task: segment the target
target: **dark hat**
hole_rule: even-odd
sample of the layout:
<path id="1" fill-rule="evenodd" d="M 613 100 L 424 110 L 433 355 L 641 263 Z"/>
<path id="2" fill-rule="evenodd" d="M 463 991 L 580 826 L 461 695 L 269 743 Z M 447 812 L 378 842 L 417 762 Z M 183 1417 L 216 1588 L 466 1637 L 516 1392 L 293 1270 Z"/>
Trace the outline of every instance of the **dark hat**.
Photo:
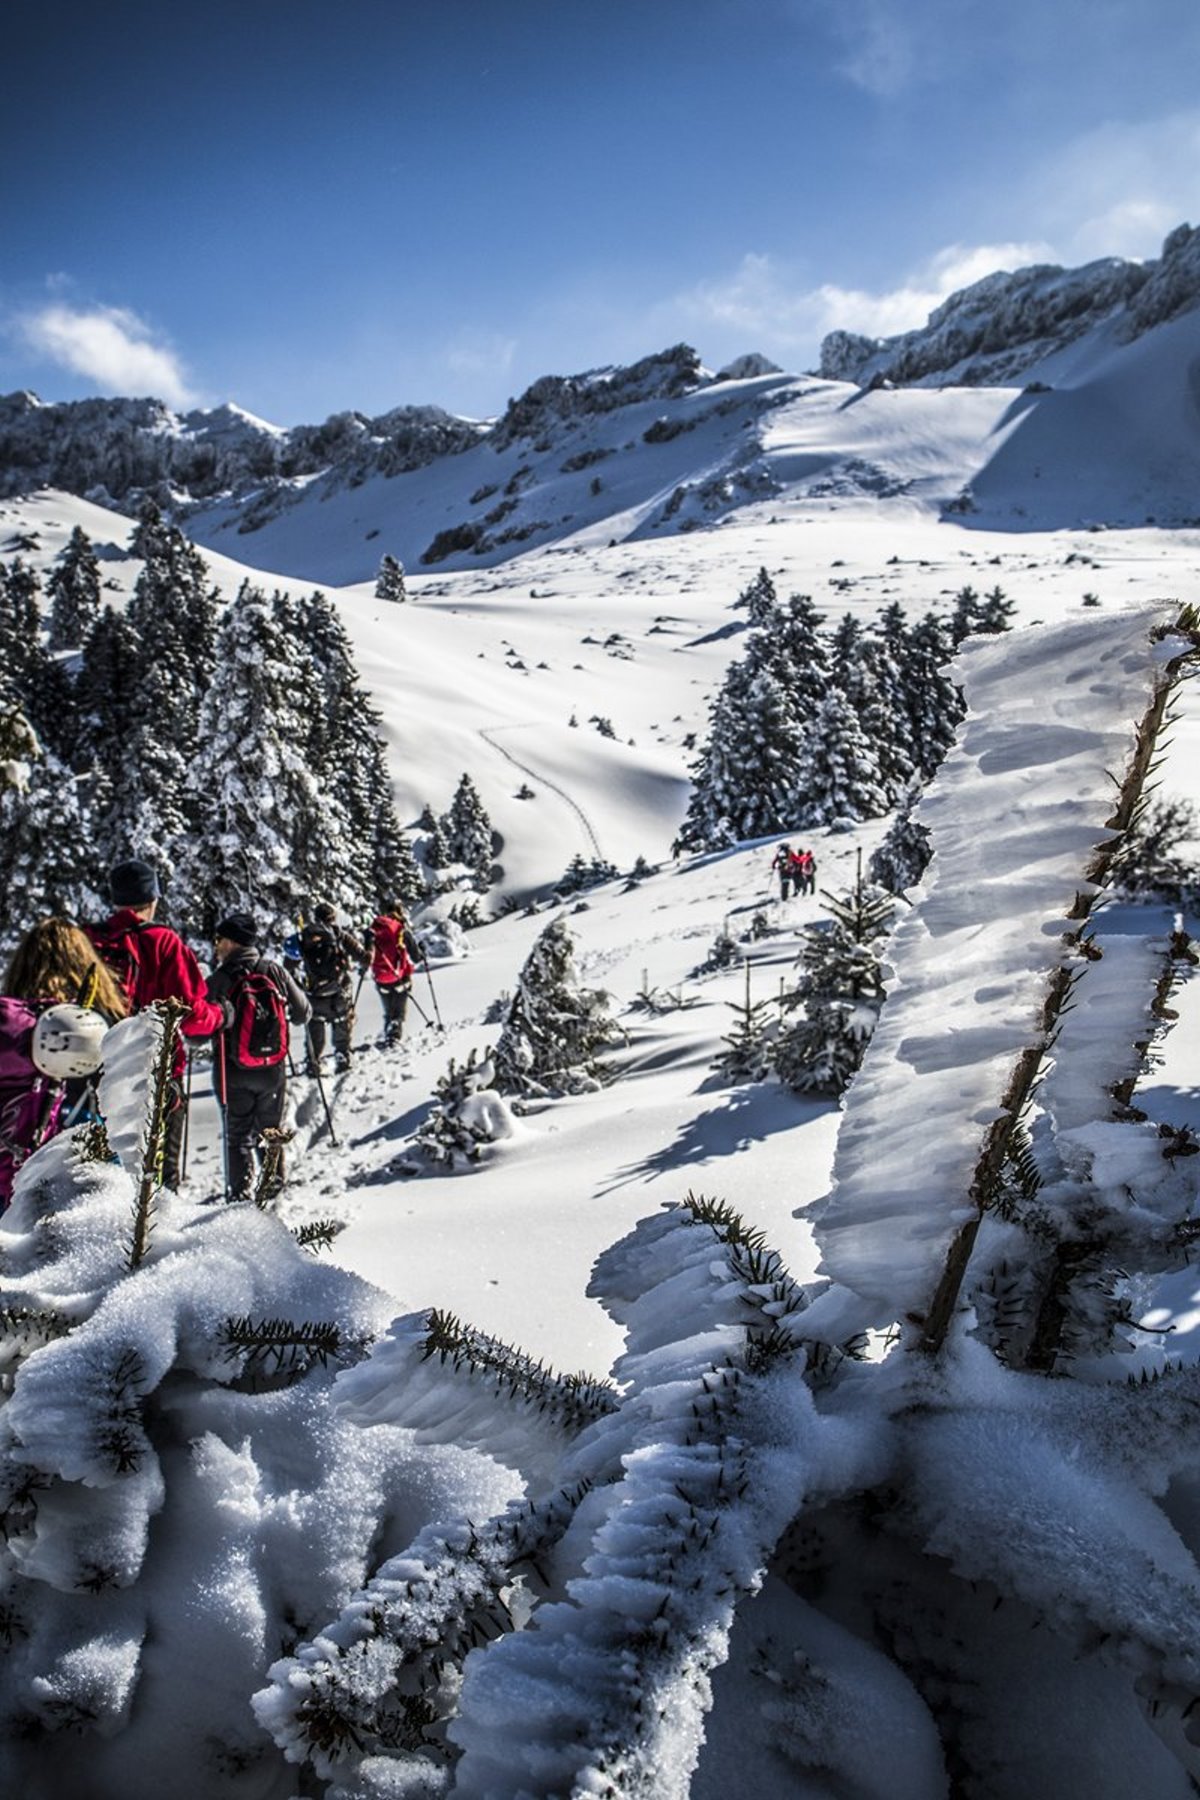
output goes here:
<path id="1" fill-rule="evenodd" d="M 160 897 L 161 891 L 156 871 L 150 864 L 139 859 L 130 859 L 116 864 L 109 872 L 108 883 L 111 902 L 118 907 L 141 907 Z"/>
<path id="2" fill-rule="evenodd" d="M 247 912 L 237 911 L 231 913 L 218 923 L 214 932 L 214 939 L 227 939 L 239 945 L 247 947 L 256 945 L 258 933 L 255 921 Z"/>
<path id="3" fill-rule="evenodd" d="M 325 923 L 335 923 L 337 915 L 335 907 L 328 903 L 320 903 L 314 909 L 314 917 L 319 921 Z"/>

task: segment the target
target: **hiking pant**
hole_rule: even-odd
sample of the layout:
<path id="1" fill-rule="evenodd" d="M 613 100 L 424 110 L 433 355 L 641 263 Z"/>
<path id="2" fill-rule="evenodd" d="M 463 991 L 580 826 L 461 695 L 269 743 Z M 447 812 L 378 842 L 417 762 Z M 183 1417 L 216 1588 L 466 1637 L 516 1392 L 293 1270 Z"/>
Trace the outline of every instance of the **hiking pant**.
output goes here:
<path id="1" fill-rule="evenodd" d="M 388 984 L 376 983 L 383 1011 L 385 1043 L 389 1046 L 399 1043 L 402 1039 L 411 981 Z"/>
<path id="2" fill-rule="evenodd" d="M 330 994 L 312 996 L 312 1017 L 308 1024 L 309 1042 L 307 1073 L 314 1074 L 325 1047 L 328 1026 L 331 1032 L 336 1068 L 341 1069 L 349 1066 L 351 1054 L 351 1036 L 354 1019 L 349 991 L 339 989 Z"/>
<path id="3" fill-rule="evenodd" d="M 787 901 L 791 895 L 793 877 L 791 872 L 781 872 L 779 877 L 780 883 L 780 897 L 782 901 Z"/>
<path id="4" fill-rule="evenodd" d="M 282 1063 L 273 1068 L 252 1071 L 252 1080 L 245 1080 L 246 1072 L 230 1064 L 224 1114 L 228 1163 L 228 1196 L 232 1201 L 253 1199 L 259 1138 L 264 1129 L 281 1127 L 283 1120 L 286 1095 L 286 1067 Z M 279 1178 L 283 1176 L 282 1157 L 278 1164 Z"/>

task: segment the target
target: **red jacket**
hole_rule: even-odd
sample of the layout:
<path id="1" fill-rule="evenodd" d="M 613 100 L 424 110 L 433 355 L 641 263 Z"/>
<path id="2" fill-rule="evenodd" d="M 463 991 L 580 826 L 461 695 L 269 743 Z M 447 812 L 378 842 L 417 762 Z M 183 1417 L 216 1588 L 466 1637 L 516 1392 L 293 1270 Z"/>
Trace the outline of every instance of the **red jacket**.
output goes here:
<path id="1" fill-rule="evenodd" d="M 194 954 L 170 926 L 143 922 L 132 908 L 119 908 L 100 929 L 107 934 L 128 934 L 136 964 L 136 979 L 130 1008 L 136 1013 L 157 1000 L 176 999 L 191 1009 L 180 1025 L 183 1036 L 205 1038 L 224 1028 L 224 1008 L 207 998 L 205 978 Z M 174 1073 L 180 1076 L 185 1065 L 185 1053 L 181 1044 L 177 1045 Z"/>

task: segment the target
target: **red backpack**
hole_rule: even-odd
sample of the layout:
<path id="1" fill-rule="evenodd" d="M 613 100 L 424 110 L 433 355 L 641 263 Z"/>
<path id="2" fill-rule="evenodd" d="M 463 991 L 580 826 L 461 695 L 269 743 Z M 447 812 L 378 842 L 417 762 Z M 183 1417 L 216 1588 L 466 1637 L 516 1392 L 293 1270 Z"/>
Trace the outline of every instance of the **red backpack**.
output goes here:
<path id="1" fill-rule="evenodd" d="M 275 1067 L 287 1056 L 289 1044 L 288 1025 L 283 995 L 276 981 L 260 965 L 240 976 L 229 996 L 234 1010 L 233 1024 L 229 1029 L 232 1058 L 238 1065 L 247 1068 Z"/>
<path id="2" fill-rule="evenodd" d="M 93 946 L 121 989 L 130 1011 L 134 1010 L 141 963 L 137 947 L 137 934 L 149 927 L 149 921 L 139 921 L 134 925 L 115 927 L 110 923 L 86 925 L 84 929 Z"/>
<path id="3" fill-rule="evenodd" d="M 384 986 L 394 985 L 410 978 L 416 970 L 405 945 L 403 922 L 392 915 L 379 915 L 372 923 L 372 975 L 377 984 Z"/>

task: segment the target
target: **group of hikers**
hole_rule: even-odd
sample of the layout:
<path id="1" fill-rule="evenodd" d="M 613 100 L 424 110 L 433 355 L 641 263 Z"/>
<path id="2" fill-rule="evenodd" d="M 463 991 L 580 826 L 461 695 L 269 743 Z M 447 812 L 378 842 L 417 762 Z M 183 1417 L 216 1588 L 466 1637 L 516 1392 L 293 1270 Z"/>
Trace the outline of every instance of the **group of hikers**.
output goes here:
<path id="1" fill-rule="evenodd" d="M 771 871 L 778 876 L 781 900 L 786 901 L 794 894 L 798 896 L 815 894 L 817 864 L 813 852 L 808 849 L 794 849 L 785 841 L 778 845 L 770 866 Z"/>
<path id="2" fill-rule="evenodd" d="M 386 900 L 360 938 L 338 923 L 336 908 L 323 902 L 284 946 L 281 961 L 263 954 L 257 921 L 247 911 L 233 910 L 214 927 L 212 972 L 206 977 L 195 954 L 173 928 L 155 920 L 162 895 L 156 870 L 148 862 L 132 857 L 113 866 L 107 880 L 112 913 L 102 922 L 85 926 L 63 916 L 44 919 L 27 931 L 11 959 L 0 996 L 0 1212 L 8 1206 L 19 1165 L 67 1124 L 86 1115 L 102 1060 L 102 1039 L 109 1026 L 160 1001 L 173 1000 L 185 1008 L 174 1050 L 170 1102 L 163 1133 L 161 1180 L 176 1189 L 182 1177 L 189 1094 L 187 1040 L 212 1040 L 215 1091 L 222 1115 L 226 1198 L 241 1201 L 283 1184 L 282 1133 L 294 1027 L 304 1029 L 304 1071 L 318 1081 L 327 1035 L 332 1038 L 335 1072 L 350 1068 L 356 996 L 369 971 L 381 999 L 386 1047 L 402 1039 L 413 976 L 423 954 L 396 900 Z"/>

